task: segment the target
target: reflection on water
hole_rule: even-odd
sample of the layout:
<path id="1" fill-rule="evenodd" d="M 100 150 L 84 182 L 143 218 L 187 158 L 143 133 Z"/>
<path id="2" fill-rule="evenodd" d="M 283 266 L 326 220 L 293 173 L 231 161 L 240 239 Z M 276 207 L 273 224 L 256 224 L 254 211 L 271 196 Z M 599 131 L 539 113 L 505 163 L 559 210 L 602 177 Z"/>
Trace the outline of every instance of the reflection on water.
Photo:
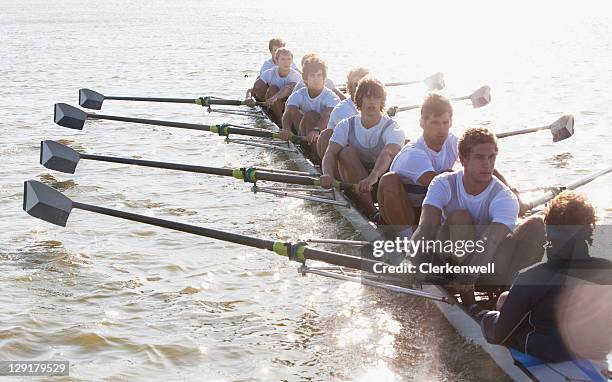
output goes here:
<path id="1" fill-rule="evenodd" d="M 455 104 L 453 129 L 457 135 L 470 126 L 487 126 L 498 132 L 542 125 L 569 111 L 576 113 L 576 135 L 554 145 L 546 132 L 500 140 L 499 170 L 519 189 L 561 184 L 610 163 L 611 115 L 610 77 L 609 20 L 602 19 L 606 12 L 556 9 L 571 15 L 564 23 L 532 13 L 521 15 L 521 30 L 517 32 L 512 18 L 483 4 L 471 12 L 465 3 L 441 13 L 419 2 L 411 12 L 387 12 L 398 4 L 384 2 L 364 13 L 362 6 L 332 10 L 330 2 L 299 11 L 274 1 L 253 3 L 218 1 L 184 4 L 154 0 L 143 4 L 111 1 L 95 5 L 71 0 L 59 6 L 36 0 L 4 4 L 0 22 L 2 66 L 3 137 L 0 141 L 0 203 L 3 213 L 0 223 L 0 359 L 69 359 L 72 377 L 58 380 L 354 380 L 362 381 L 499 380 L 506 378 L 478 347 L 458 337 L 431 302 L 313 276 L 299 277 L 294 265 L 275 254 L 74 210 L 65 229 L 28 217 L 21 209 L 24 179 L 40 179 L 75 200 L 233 232 L 275 239 L 360 238 L 332 207 L 249 192 L 249 186 L 233 179 L 82 160 L 73 176 L 43 169 L 39 164 L 39 141 L 51 138 L 82 152 L 220 167 L 248 166 L 298 168 L 285 154 L 224 143 L 222 137 L 195 131 L 103 121 L 88 121 L 82 132 L 53 125 L 51 107 L 56 101 L 76 105 L 80 86 L 111 95 L 240 98 L 267 54 L 267 41 L 273 34 L 285 37 L 297 60 L 305 53 L 316 50 L 329 62 L 329 76 L 342 83 L 350 66 L 365 66 L 385 81 L 406 81 L 444 70 L 447 84 L 444 94 L 464 95 L 484 83 L 491 85 L 495 100 L 487 107 L 475 110 L 462 101 Z M 107 101 L 98 113 L 211 124 L 229 122 L 237 125 L 266 127 L 267 121 L 209 112 L 193 105 Z M 583 188 L 598 210 L 602 224 L 612 222 L 611 176 Z M 424 88 L 416 86 L 389 89 L 388 105 L 416 104 L 422 100 Z M 420 132 L 418 112 L 407 112 L 396 119 L 413 141 Z M 354 26 L 371 24 L 372 20 L 387 20 L 373 29 Z M 322 247 L 353 254 L 354 247 Z M 441 18 L 432 29 L 427 13 Z M 326 25 L 305 32 L 304 25 Z"/>

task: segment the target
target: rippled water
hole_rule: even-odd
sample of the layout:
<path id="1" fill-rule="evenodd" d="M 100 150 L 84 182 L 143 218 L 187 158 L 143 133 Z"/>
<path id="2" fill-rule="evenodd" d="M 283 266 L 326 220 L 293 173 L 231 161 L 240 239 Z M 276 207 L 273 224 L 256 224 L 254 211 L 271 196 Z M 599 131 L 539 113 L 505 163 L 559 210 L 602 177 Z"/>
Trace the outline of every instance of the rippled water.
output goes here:
<path id="1" fill-rule="evenodd" d="M 385 81 L 420 79 L 440 69 L 446 74 L 447 94 L 460 97 L 485 84 L 492 86 L 493 104 L 477 111 L 462 103 L 455 107 L 455 129 L 481 124 L 502 131 L 550 124 L 564 112 L 575 113 L 577 135 L 554 145 L 546 132 L 502 140 L 499 168 L 519 189 L 560 183 L 611 164 L 612 84 L 609 13 L 588 2 L 571 9 L 521 4 L 492 9 L 487 3 L 405 6 L 395 2 L 353 3 L 351 10 L 319 1 L 311 3 L 199 1 L 152 2 L 2 2 L 0 17 L 0 94 L 1 100 L 0 239 L 0 359 L 54 359 L 71 361 L 71 379 L 258 380 L 501 380 L 505 377 L 479 349 L 457 336 L 431 303 L 316 277 L 299 278 L 294 265 L 269 253 L 80 211 L 74 212 L 65 230 L 29 217 L 21 209 L 23 180 L 36 178 L 61 190 L 74 200 L 268 238 L 355 237 L 353 230 L 328 207 L 250 194 L 245 183 L 207 176 L 83 161 L 74 176 L 53 172 L 38 165 L 39 141 L 53 138 L 84 152 L 215 166 L 291 167 L 284 156 L 255 148 L 225 145 L 221 138 L 196 132 L 91 120 L 81 132 L 52 124 L 52 105 L 57 102 L 77 103 L 77 89 L 85 86 L 109 95 L 194 97 L 204 95 L 240 97 L 267 55 L 267 39 L 282 34 L 297 56 L 316 50 L 329 62 L 330 76 L 340 83 L 351 65 L 367 66 Z M 105 102 L 103 113 L 204 123 L 253 123 L 244 117 L 210 115 L 196 106 L 113 102 Z M 612 222 L 611 176 L 583 188 L 604 223 Z M 389 89 L 389 104 L 417 104 L 424 91 L 421 87 Z M 412 138 L 418 133 L 418 115 L 408 112 L 397 118 Z"/>

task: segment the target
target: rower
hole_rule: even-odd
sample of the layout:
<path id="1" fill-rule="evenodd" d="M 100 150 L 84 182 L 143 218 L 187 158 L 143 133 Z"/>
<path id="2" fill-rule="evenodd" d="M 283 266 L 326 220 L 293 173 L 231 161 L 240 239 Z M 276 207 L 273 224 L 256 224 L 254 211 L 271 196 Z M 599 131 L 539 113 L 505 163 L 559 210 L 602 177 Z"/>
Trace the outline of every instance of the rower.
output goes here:
<path id="1" fill-rule="evenodd" d="M 256 99 L 265 100 L 265 104 L 269 109 L 275 122 L 281 120 L 285 103 L 289 95 L 291 94 L 296 83 L 300 81 L 301 77 L 299 72 L 291 68 L 293 60 L 293 55 L 291 51 L 285 48 L 278 48 L 275 53 L 277 65 L 263 72 L 253 86 L 253 93 Z"/>
<path id="2" fill-rule="evenodd" d="M 453 264 L 485 265 L 494 261 L 495 275 L 469 275 L 456 279 L 454 286 L 461 293 L 462 303 L 469 307 L 474 301 L 474 282 L 479 278 L 481 282 L 493 285 L 509 285 L 518 270 L 540 261 L 543 255 L 543 224 L 541 219 L 534 217 L 518 222 L 519 204 L 514 192 L 493 174 L 498 151 L 496 136 L 486 128 L 470 128 L 464 132 L 458 142 L 459 158 L 463 167 L 461 171 L 439 174 L 430 183 L 423 204 L 418 228 L 412 236 L 412 242 L 421 240 L 425 243 L 431 240 L 436 240 L 442 243 L 474 243 L 481 242 L 480 246 L 472 246 L 464 251 L 435 253 L 431 251 L 421 251 L 418 261 L 441 261 Z M 457 284 L 460 279 L 462 285 Z"/>
<path id="3" fill-rule="evenodd" d="M 444 172 L 451 172 L 458 159 L 458 137 L 451 132 L 452 124 L 453 110 L 449 99 L 435 92 L 426 95 L 421 107 L 420 127 L 423 131 L 422 135 L 412 144 L 405 145 L 393 161 L 389 172 L 383 176 L 380 182 L 377 195 L 381 214 L 386 223 L 400 228 L 399 236 L 408 237 L 412 236 L 412 226 L 416 225 L 420 217 L 421 207 L 429 185 L 434 177 Z M 495 168 L 492 173 L 507 186 L 509 186 L 506 180 Z M 521 214 L 526 210 L 526 206 L 519 199 Z"/>
<path id="4" fill-rule="evenodd" d="M 368 69 L 361 67 L 359 68 L 354 68 L 349 71 L 347 78 L 346 88 L 349 94 L 349 97 L 344 99 L 338 104 L 334 108 L 331 113 L 327 126 L 321 133 L 317 142 L 317 148 L 320 158 L 324 156 L 326 150 L 334 128 L 341 120 L 358 114 L 358 111 L 353 100 L 354 98 L 358 82 L 369 73 Z"/>
<path id="5" fill-rule="evenodd" d="M 312 152 L 316 158 L 316 144 L 321 128 L 326 126 L 332 109 L 341 101 L 332 91 L 325 87 L 325 80 L 327 76 L 327 66 L 323 60 L 317 56 L 312 56 L 304 62 L 302 77 L 303 77 L 306 87 L 300 89 L 290 95 L 287 101 L 284 113 L 282 119 L 282 128 L 279 135 L 281 139 L 288 139 L 290 133 L 299 133 L 299 135 L 306 137 L 308 143 L 311 147 Z"/>
<path id="6" fill-rule="evenodd" d="M 545 210 L 546 233 L 549 244 L 546 251 L 548 261 L 521 272 L 515 280 L 510 290 L 500 296 L 495 310 L 483 310 L 476 304 L 469 309 L 478 319 L 487 342 L 510 346 L 530 355 L 552 362 L 560 362 L 572 359 L 604 360 L 612 349 L 612 261 L 590 256 L 589 252 L 596 220 L 595 210 L 585 197 L 573 191 L 566 191 L 556 196 Z"/>
<path id="7" fill-rule="evenodd" d="M 336 86 L 334 82 L 329 78 L 325 78 L 325 87 L 331 90 L 342 100 L 346 99 L 346 95 L 339 90 Z M 310 53 L 304 55 L 301 60 L 301 65 L 303 69 L 303 67 L 305 62 L 310 58 L 315 57 L 320 57 L 315 53 Z M 295 92 L 306 86 L 303 79 L 301 77 L 300 80 L 296 85 L 292 91 Z"/>
<path id="8" fill-rule="evenodd" d="M 420 216 L 421 206 L 430 183 L 435 176 L 447 171 L 451 171 L 458 158 L 458 153 L 457 149 L 458 137 L 451 133 L 453 110 L 449 100 L 445 97 L 436 93 L 429 93 L 423 102 L 421 108 L 420 126 L 423 131 L 422 135 L 413 143 L 406 144 L 394 159 L 390 167 L 390 171 L 381 178 L 377 196 L 382 217 L 387 224 L 400 227 L 407 227 L 400 231 L 400 235 L 409 237 L 413 234 L 411 226 L 416 225 Z"/>
<path id="9" fill-rule="evenodd" d="M 269 49 L 271 58 L 265 61 L 262 65 L 260 69 L 259 76 L 260 76 L 267 70 L 272 68 L 277 65 L 276 60 L 276 50 L 280 48 L 284 48 L 286 44 L 283 39 L 277 38 L 272 38 L 269 42 Z M 294 70 L 299 71 L 296 65 L 292 61 L 291 66 Z"/>
<path id="10" fill-rule="evenodd" d="M 405 140 L 405 135 L 396 122 L 388 117 L 385 112 L 386 90 L 381 82 L 371 77 L 366 76 L 359 81 L 355 94 L 355 101 L 359 114 L 343 120 L 335 126 L 333 133 L 323 159 L 322 167 L 321 186 L 329 187 L 334 179 L 337 168 L 342 180 L 349 183 L 358 184 L 358 192 L 355 193 L 356 201 L 368 217 L 375 222 L 380 222 L 378 211 L 375 206 L 372 192 L 380 177 L 387 171 L 394 157 L 400 150 Z"/>

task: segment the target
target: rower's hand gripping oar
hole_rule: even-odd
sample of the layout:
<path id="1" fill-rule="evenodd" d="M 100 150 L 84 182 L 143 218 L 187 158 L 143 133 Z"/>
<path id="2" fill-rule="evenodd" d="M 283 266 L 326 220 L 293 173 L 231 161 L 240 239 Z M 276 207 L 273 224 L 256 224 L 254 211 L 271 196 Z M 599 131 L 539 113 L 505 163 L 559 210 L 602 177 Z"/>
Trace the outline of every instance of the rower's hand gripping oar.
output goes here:
<path id="1" fill-rule="evenodd" d="M 253 167 L 233 169 L 199 166 L 174 163 L 151 161 L 117 157 L 96 155 L 80 153 L 70 147 L 51 140 L 41 141 L 40 162 L 46 168 L 66 173 L 75 173 L 78 163 L 82 159 L 141 166 L 215 175 L 231 177 L 255 184 L 258 180 L 309 186 L 320 186 L 320 179 L 313 177 L 263 171 Z M 355 189 L 353 184 L 336 181 L 331 186 L 335 188 L 347 191 Z"/>
<path id="2" fill-rule="evenodd" d="M 105 215 L 165 228 L 256 248 L 272 251 L 281 256 L 287 257 L 291 260 L 304 264 L 308 260 L 315 260 L 342 267 L 352 268 L 376 274 L 375 267 L 383 262 L 307 247 L 305 242 L 299 242 L 295 243 L 269 240 L 171 221 L 163 219 L 73 201 L 58 191 L 38 181 L 30 180 L 24 182 L 24 191 L 23 208 L 29 215 L 59 226 L 65 227 L 70 214 L 75 208 Z M 443 302 L 452 303 L 447 297 L 434 295 L 421 291 L 373 282 L 364 279 L 364 284 L 435 300 Z M 358 281 L 354 278 L 346 281 Z"/>
<path id="3" fill-rule="evenodd" d="M 574 134 L 574 119 L 573 115 L 569 114 L 565 114 L 557 120 L 551 124 L 547 126 L 523 129 L 502 133 L 496 134 L 497 138 L 502 138 L 524 134 L 545 130 L 550 130 L 553 138 L 553 142 L 557 142 L 566 139 L 570 137 Z"/>
<path id="4" fill-rule="evenodd" d="M 279 138 L 279 133 L 270 131 L 233 127 L 226 124 L 214 125 L 208 125 L 167 121 L 136 118 L 90 113 L 64 103 L 56 103 L 54 106 L 54 122 L 58 125 L 78 130 L 82 130 L 85 122 L 88 119 L 110 120 L 133 123 L 171 127 L 213 132 L 221 136 L 228 136 L 231 134 L 241 135 L 264 138 Z M 302 137 L 291 134 L 290 139 L 293 143 L 298 144 L 302 142 Z"/>
<path id="5" fill-rule="evenodd" d="M 244 105 L 249 106 L 261 105 L 264 103 L 258 102 L 251 102 L 248 100 L 231 100 L 214 97 L 182 98 L 166 98 L 144 97 L 107 96 L 89 89 L 84 88 L 79 90 L 79 105 L 85 108 L 91 109 L 100 110 L 105 99 L 106 100 L 139 101 L 148 102 L 179 103 L 200 105 L 206 107 L 213 105 L 240 106 Z"/>
<path id="6" fill-rule="evenodd" d="M 450 101 L 470 100 L 472 104 L 473 108 L 479 108 L 485 106 L 490 103 L 491 100 L 490 87 L 485 85 L 475 91 L 471 94 L 466 96 L 451 98 Z M 391 107 L 387 110 L 387 114 L 392 117 L 398 113 L 404 111 L 417 109 L 421 107 L 421 105 L 411 105 L 402 107 L 397 106 Z"/>

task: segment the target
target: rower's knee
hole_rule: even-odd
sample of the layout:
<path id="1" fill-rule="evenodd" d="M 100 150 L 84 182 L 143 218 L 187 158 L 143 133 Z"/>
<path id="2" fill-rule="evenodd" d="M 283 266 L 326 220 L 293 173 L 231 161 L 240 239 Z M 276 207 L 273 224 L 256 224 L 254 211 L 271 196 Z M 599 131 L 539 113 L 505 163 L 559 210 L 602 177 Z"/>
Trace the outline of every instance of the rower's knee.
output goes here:
<path id="1" fill-rule="evenodd" d="M 268 99 L 270 98 L 280 91 L 280 89 L 276 86 L 271 86 L 269 87 L 268 87 L 265 94 L 265 98 Z"/>
<path id="2" fill-rule="evenodd" d="M 472 217 L 468 211 L 463 209 L 459 209 L 452 212 L 447 216 L 447 223 L 450 225 L 472 225 L 473 221 Z"/>
<path id="3" fill-rule="evenodd" d="M 496 305 L 496 310 L 500 311 L 505 302 L 509 294 L 509 291 L 506 291 L 499 295 Z"/>
<path id="4" fill-rule="evenodd" d="M 321 118 L 319 113 L 314 111 L 309 111 L 305 113 L 304 114 L 302 118 L 301 125 L 306 128 L 311 128 L 315 126 L 319 123 L 320 119 Z"/>
<path id="5" fill-rule="evenodd" d="M 390 190 L 394 190 L 402 188 L 402 183 L 400 178 L 398 174 L 394 172 L 388 172 L 381 177 L 379 181 L 378 190 L 379 188 L 379 193 L 384 192 Z"/>

